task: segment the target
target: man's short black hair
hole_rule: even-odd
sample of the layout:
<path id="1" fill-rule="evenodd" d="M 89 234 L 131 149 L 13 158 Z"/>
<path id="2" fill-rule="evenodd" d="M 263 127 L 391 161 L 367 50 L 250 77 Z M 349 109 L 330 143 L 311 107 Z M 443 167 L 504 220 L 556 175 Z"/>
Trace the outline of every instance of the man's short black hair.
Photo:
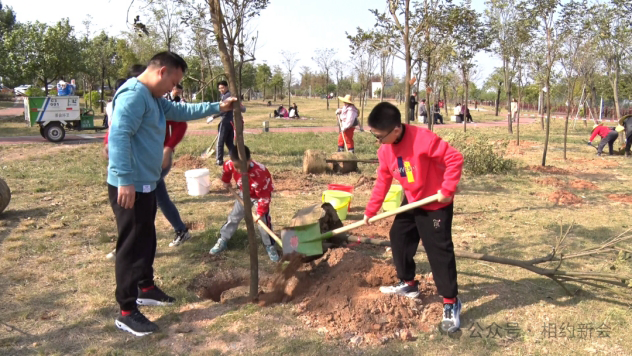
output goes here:
<path id="1" fill-rule="evenodd" d="M 180 90 L 184 89 L 183 88 L 181 84 L 176 84 L 176 88 Z"/>
<path id="2" fill-rule="evenodd" d="M 368 117 L 368 125 L 373 128 L 386 131 L 394 129 L 396 127 L 401 125 L 401 114 L 398 108 L 392 104 L 388 102 L 382 102 L 375 106 L 371 112 Z"/>
<path id="3" fill-rule="evenodd" d="M 187 71 L 188 67 L 187 63 L 182 57 L 177 54 L 173 52 L 165 51 L 166 52 L 161 52 L 153 56 L 149 62 L 149 66 L 167 67 L 169 69 L 181 69 L 184 74 Z"/>
<path id="4" fill-rule="evenodd" d="M 218 88 L 221 84 L 222 85 L 227 88 L 228 88 L 228 82 L 225 80 L 221 80 L 223 81 L 219 81 L 217 85 L 218 85 Z"/>
<path id="5" fill-rule="evenodd" d="M 146 70 L 147 66 L 140 64 L 135 64 L 131 66 L 128 72 L 128 76 L 127 79 L 134 77 L 138 77 L 141 74 Z"/>
<path id="6" fill-rule="evenodd" d="M 238 153 L 238 148 L 236 145 L 231 149 L 230 153 L 230 157 L 232 161 L 240 161 L 239 152 Z M 247 146 L 244 146 L 246 155 L 246 160 L 250 160 L 251 159 L 251 155 L 250 150 Z"/>

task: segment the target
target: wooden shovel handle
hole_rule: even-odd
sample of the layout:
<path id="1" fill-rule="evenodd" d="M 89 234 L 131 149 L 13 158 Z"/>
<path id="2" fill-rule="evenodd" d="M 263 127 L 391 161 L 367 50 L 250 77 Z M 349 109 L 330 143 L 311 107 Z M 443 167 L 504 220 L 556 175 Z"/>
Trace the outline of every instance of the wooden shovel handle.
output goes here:
<path id="1" fill-rule="evenodd" d="M 377 215 L 369 219 L 371 223 L 400 213 L 407 211 L 438 201 L 440 195 L 438 194 L 433 195 L 418 201 L 404 205 L 394 210 Z M 331 233 L 331 237 L 332 236 L 346 232 L 365 225 L 364 219 L 357 222 L 331 231 L 327 234 Z"/>
<path id="2" fill-rule="evenodd" d="M 264 222 L 260 220 L 257 221 L 260 226 L 282 247 L 282 241 Z M 238 194 L 233 187 L 228 187 L 228 189 L 236 198 L 241 204 L 241 205 L 245 207 L 243 199 Z M 257 219 L 258 217 L 257 213 L 252 212 L 253 218 L 253 219 Z"/>

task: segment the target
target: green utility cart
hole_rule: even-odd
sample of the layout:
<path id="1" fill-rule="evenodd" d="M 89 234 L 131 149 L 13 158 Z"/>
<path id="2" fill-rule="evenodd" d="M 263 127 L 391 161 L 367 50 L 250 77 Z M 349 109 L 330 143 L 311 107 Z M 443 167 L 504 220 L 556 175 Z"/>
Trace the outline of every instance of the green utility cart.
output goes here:
<path id="1" fill-rule="evenodd" d="M 94 125 L 94 112 L 80 107 L 78 96 L 53 96 L 49 97 L 24 97 L 24 107 L 25 119 L 29 128 L 38 125 L 40 128 L 40 135 L 51 142 L 60 142 L 64 139 L 66 130 L 100 130 L 108 128 Z"/>

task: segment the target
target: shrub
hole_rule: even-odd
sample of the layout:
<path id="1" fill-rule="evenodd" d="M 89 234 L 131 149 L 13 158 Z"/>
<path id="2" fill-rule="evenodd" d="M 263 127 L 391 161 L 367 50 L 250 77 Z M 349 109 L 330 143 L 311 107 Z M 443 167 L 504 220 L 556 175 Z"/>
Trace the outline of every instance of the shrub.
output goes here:
<path id="1" fill-rule="evenodd" d="M 504 153 L 508 144 L 507 140 L 493 140 L 487 135 L 475 133 L 451 132 L 442 137 L 463 154 L 464 158 L 464 170 L 473 175 L 496 174 L 505 174 L 513 171 L 516 167 L 516 162 L 512 160 L 504 158 Z"/>
<path id="2" fill-rule="evenodd" d="M 39 87 L 32 86 L 25 91 L 25 95 L 29 97 L 43 97 L 45 94 L 43 90 Z"/>
<path id="3" fill-rule="evenodd" d="M 100 93 L 97 91 L 90 91 L 92 92 L 87 92 L 83 94 L 85 104 L 91 108 L 101 107 L 98 101 L 100 100 Z"/>

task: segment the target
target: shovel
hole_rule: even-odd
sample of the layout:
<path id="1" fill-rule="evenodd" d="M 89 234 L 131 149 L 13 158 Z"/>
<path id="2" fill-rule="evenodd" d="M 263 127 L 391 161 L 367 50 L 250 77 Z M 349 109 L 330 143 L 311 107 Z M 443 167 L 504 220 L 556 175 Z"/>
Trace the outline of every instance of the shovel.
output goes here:
<path id="1" fill-rule="evenodd" d="M 202 153 L 200 157 L 203 159 L 205 159 L 212 156 L 215 152 L 215 145 L 218 139 L 219 135 L 219 133 L 218 133 L 210 146 Z"/>
<path id="2" fill-rule="evenodd" d="M 263 228 L 263 230 L 267 232 L 269 236 L 273 238 L 279 245 L 280 246 L 282 246 L 282 241 L 264 222 L 260 220 L 258 220 L 258 224 Z M 241 204 L 243 206 L 245 206 L 243 200 L 239 194 L 235 191 L 233 187 L 228 187 L 228 189 L 236 198 Z M 253 217 L 255 220 L 260 217 L 254 212 L 252 212 Z"/>
<path id="3" fill-rule="evenodd" d="M 295 252 L 308 256 L 323 255 L 323 248 L 322 241 L 365 225 L 364 220 L 352 224 L 321 234 L 320 233 L 318 223 L 310 225 L 288 228 L 284 228 L 281 233 L 283 251 L 284 255 L 290 254 Z M 370 223 L 407 211 L 438 201 L 439 193 L 415 202 L 400 207 L 394 210 L 377 215 L 369 219 Z"/>
<path id="4" fill-rule="evenodd" d="M 345 152 L 348 152 L 348 148 L 346 140 L 344 133 L 342 129 L 342 124 L 339 115 L 337 115 L 338 124 L 340 131 L 341 134 L 343 139 L 344 144 Z"/>

